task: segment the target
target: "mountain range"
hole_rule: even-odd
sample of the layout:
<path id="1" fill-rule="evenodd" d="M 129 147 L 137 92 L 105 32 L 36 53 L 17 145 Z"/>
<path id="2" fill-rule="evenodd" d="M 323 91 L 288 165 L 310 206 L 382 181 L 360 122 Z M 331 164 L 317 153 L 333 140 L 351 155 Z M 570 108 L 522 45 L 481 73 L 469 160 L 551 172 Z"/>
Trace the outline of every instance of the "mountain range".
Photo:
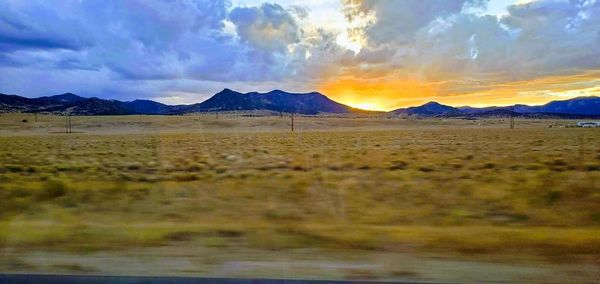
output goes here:
<path id="1" fill-rule="evenodd" d="M 69 93 L 59 95 L 34 98 L 28 98 L 20 96 L 0 94 L 0 112 L 37 112 L 80 115 L 128 115 L 132 114 L 167 115 L 174 115 L 199 112 L 224 111 L 241 111 L 264 110 L 275 112 L 297 113 L 304 114 L 333 113 L 382 113 L 368 111 L 355 108 L 337 102 L 318 92 L 304 93 L 290 93 L 279 90 L 275 90 L 265 93 L 252 92 L 240 93 L 229 89 L 225 89 L 203 102 L 189 105 L 168 105 L 149 100 L 122 101 L 101 99 L 96 97 L 88 98 Z M 511 106 L 487 107 L 479 108 L 467 106 L 459 107 L 453 107 L 434 102 L 429 102 L 420 106 L 396 109 L 388 113 L 393 115 L 404 116 L 429 117 L 487 117 L 510 116 L 537 117 L 600 117 L 600 97 L 591 96 L 559 101 L 554 101 L 538 106 L 531 106 L 519 104 Z"/>
<path id="2" fill-rule="evenodd" d="M 225 89 L 201 103 L 186 105 L 168 105 L 149 100 L 120 101 L 116 100 L 107 100 L 94 97 L 90 98 L 81 97 L 71 93 L 53 96 L 36 98 L 28 98 L 15 95 L 0 94 L 0 112 L 34 112 L 67 113 L 75 115 L 116 115 L 139 114 L 181 114 L 199 112 L 222 111 L 231 111 L 266 110 L 276 112 L 291 112 L 305 114 L 330 113 L 344 113 L 367 112 L 334 101 L 317 92 L 307 93 L 290 93 L 279 90 L 274 90 L 267 93 L 252 92 L 244 94 L 229 89 Z"/>
<path id="3" fill-rule="evenodd" d="M 436 102 L 429 102 L 418 107 L 401 108 L 390 112 L 397 115 L 406 115 L 430 117 L 451 117 L 455 116 L 478 117 L 518 116 L 525 117 L 561 117 L 566 118 L 589 117 L 600 117 L 600 97 L 592 96 L 588 97 L 578 97 L 566 100 L 562 100 L 552 101 L 546 104 L 537 106 L 531 106 L 519 104 L 508 106 L 497 106 L 477 108 L 468 106 L 454 107 L 440 104 Z"/>

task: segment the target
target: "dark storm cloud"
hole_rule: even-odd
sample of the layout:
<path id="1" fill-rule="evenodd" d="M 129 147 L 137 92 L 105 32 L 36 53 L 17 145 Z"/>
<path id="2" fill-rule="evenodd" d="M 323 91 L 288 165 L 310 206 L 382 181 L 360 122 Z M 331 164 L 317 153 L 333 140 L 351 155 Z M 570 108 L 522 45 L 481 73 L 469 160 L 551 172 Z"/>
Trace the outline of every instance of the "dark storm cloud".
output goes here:
<path id="1" fill-rule="evenodd" d="M 411 79 L 448 84 L 447 90 L 457 90 L 474 81 L 495 83 L 538 78 L 550 75 L 572 74 L 600 68 L 600 15 L 600 0 L 543 0 L 508 7 L 506 15 L 499 17 L 478 13 L 486 4 L 487 0 L 344 0 L 344 14 L 351 23 L 349 35 L 361 42 L 362 48 L 357 54 L 338 43 L 338 31 L 309 23 L 311 11 L 303 7 L 266 3 L 254 6 L 234 7 L 226 0 L 0 0 L 0 80 L 1 92 L 13 92 L 25 95 L 41 95 L 70 91 L 112 97 L 151 97 L 172 92 L 192 94 L 194 90 L 216 90 L 229 86 L 304 86 L 312 88 L 329 79 L 335 80 L 339 77 Z"/>
<path id="2" fill-rule="evenodd" d="M 507 14 L 499 17 L 468 12 L 469 8 L 485 5 L 485 1 L 439 1 L 347 0 L 345 13 L 349 19 L 372 16 L 371 22 L 360 29 L 367 41 L 366 48 L 362 50 L 359 57 L 370 54 L 367 58 L 385 56 L 385 64 L 371 65 L 371 69 L 389 70 L 394 68 L 399 74 L 405 73 L 423 80 L 442 81 L 469 78 L 467 85 L 474 80 L 481 82 L 507 82 L 517 80 L 527 80 L 546 76 L 570 74 L 600 68 L 600 49 L 594 47 L 600 46 L 600 0 L 541 0 L 523 4 L 508 6 Z M 393 50 L 394 54 L 380 53 L 381 50 Z"/>
<path id="3" fill-rule="evenodd" d="M 287 46 L 300 41 L 301 34 L 293 16 L 279 5 L 267 4 L 255 8 L 233 9 L 231 17 L 238 35 L 225 30 L 225 23 L 228 19 L 230 2 L 223 0 L 164 0 L 160 1 L 140 0 L 117 1 L 93 0 L 46 0 L 0 2 L 0 82 L 15 86 L 14 80 L 23 82 L 27 79 L 14 78 L 16 73 L 26 77 L 28 70 L 37 75 L 32 69 L 47 71 L 46 83 L 65 78 L 52 73 L 69 70 L 73 78 L 70 82 L 73 89 L 78 89 L 77 85 L 88 85 L 76 79 L 94 75 L 98 81 L 110 85 L 124 84 L 122 80 L 127 80 L 129 85 L 173 85 L 164 83 L 151 84 L 143 81 L 162 80 L 187 80 L 227 82 L 253 80 L 273 80 L 288 75 L 295 70 L 288 65 L 297 57 L 289 54 Z M 80 70 L 87 76 L 75 76 L 74 70 Z M 151 90 L 155 93 L 161 90 Z"/>
<path id="4" fill-rule="evenodd" d="M 80 30 L 81 25 L 76 21 L 60 17 L 55 11 L 42 9 L 37 9 L 34 7 L 25 7 L 22 10 L 18 7 L 11 6 L 8 2 L 0 2 L 0 52 L 8 52 L 23 49 L 69 49 L 76 50 L 91 46 L 90 38 Z"/>
<path id="5" fill-rule="evenodd" d="M 300 42 L 301 36 L 301 32 L 295 20 L 289 12 L 279 5 L 266 3 L 258 7 L 239 7 L 232 10 L 229 16 L 230 20 L 236 25 L 236 30 L 242 41 L 247 43 L 256 48 L 270 52 L 272 51 L 285 52 L 289 44 Z"/>

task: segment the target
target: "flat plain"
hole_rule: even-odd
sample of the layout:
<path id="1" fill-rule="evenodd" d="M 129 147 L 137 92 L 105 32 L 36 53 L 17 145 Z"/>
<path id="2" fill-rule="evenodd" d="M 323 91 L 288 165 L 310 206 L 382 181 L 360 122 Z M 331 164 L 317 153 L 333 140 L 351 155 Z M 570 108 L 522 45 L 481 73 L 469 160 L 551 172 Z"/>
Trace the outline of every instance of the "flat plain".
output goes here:
<path id="1" fill-rule="evenodd" d="M 392 119 L 381 116 L 340 117 L 295 116 L 294 132 L 290 131 L 290 117 L 242 115 L 234 113 L 177 116 L 140 116 L 72 117 L 72 134 L 65 134 L 65 117 L 24 114 L 1 114 L 0 119 L 0 272 L 19 272 L 134 275 L 197 275 L 203 276 L 452 281 L 499 281 L 592 282 L 600 278 L 600 129 L 567 128 L 576 121 L 560 120 L 518 120 L 516 129 L 509 129 L 507 119 L 466 120 L 456 119 Z"/>

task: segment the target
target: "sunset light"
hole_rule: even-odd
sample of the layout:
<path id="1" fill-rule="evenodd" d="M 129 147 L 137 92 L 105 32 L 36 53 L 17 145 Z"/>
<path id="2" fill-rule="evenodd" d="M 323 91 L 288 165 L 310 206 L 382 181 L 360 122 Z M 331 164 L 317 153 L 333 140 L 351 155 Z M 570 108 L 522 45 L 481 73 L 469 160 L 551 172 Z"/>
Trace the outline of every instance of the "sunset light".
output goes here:
<path id="1" fill-rule="evenodd" d="M 0 283 L 86 283 L 337 284 L 372 283 L 600 283 L 600 0 L 0 0 Z"/>
<path id="2" fill-rule="evenodd" d="M 414 105 L 422 101 L 431 98 L 435 93 L 432 86 L 415 81 L 389 81 L 342 79 L 337 81 L 328 82 L 320 86 L 320 90 L 324 93 L 335 99 L 348 104 L 352 106 L 372 110 L 388 111 L 403 106 L 407 106 Z"/>
<path id="3" fill-rule="evenodd" d="M 208 1 L 211 5 L 176 4 L 181 13 L 166 13 L 174 8 L 166 2 L 142 3 L 135 1 L 111 4 L 111 11 L 122 11 L 122 18 L 112 18 L 109 10 L 97 9 L 88 1 L 54 0 L 73 5 L 54 5 L 50 2 L 10 1 L 1 8 L 13 16 L 5 22 L 14 24 L 0 26 L 0 37 L 7 40 L 0 44 L 0 85 L 5 93 L 42 96 L 66 91 L 109 99 L 131 100 L 143 98 L 171 104 L 200 103 L 224 88 L 248 92 L 278 89 L 299 92 L 318 91 L 341 103 L 366 109 L 386 111 L 433 101 L 455 106 L 468 105 L 487 106 L 516 104 L 543 104 L 556 99 L 597 94 L 599 66 L 594 30 L 597 25 L 600 1 L 524 0 L 499 0 L 485 1 L 463 0 L 434 2 L 409 0 L 337 0 L 315 1 L 282 0 L 269 3 L 259 0 Z M 34 77 L 37 84 L 27 84 Z"/>
<path id="4" fill-rule="evenodd" d="M 380 105 L 369 103 L 364 103 L 356 102 L 358 103 L 349 102 L 346 104 L 352 107 L 365 110 L 378 111 L 385 111 Z"/>

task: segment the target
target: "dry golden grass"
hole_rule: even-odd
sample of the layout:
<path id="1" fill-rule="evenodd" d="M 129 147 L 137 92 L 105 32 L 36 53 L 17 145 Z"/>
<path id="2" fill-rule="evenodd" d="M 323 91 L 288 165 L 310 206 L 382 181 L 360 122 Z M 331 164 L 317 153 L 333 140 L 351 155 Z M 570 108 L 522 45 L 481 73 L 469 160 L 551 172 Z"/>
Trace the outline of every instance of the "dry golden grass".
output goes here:
<path id="1" fill-rule="evenodd" d="M 164 246 L 183 241 L 211 247 L 243 247 L 276 250 L 295 248 L 352 249 L 419 253 L 432 252 L 456 255 L 535 256 L 560 261 L 585 256 L 597 259 L 600 253 L 600 131 L 593 129 L 547 128 L 548 124 L 569 122 L 523 121 L 520 129 L 509 130 L 502 120 L 471 121 L 451 120 L 391 120 L 376 118 L 298 118 L 296 132 L 288 133 L 286 118 L 215 119 L 208 115 L 196 117 L 106 117 L 74 118 L 74 135 L 59 134 L 61 117 L 40 117 L 39 123 L 22 126 L 18 115 L 2 115 L 0 122 L 0 166 L 0 246 L 19 249 L 38 248 L 81 251 L 115 249 L 139 246 Z"/>

